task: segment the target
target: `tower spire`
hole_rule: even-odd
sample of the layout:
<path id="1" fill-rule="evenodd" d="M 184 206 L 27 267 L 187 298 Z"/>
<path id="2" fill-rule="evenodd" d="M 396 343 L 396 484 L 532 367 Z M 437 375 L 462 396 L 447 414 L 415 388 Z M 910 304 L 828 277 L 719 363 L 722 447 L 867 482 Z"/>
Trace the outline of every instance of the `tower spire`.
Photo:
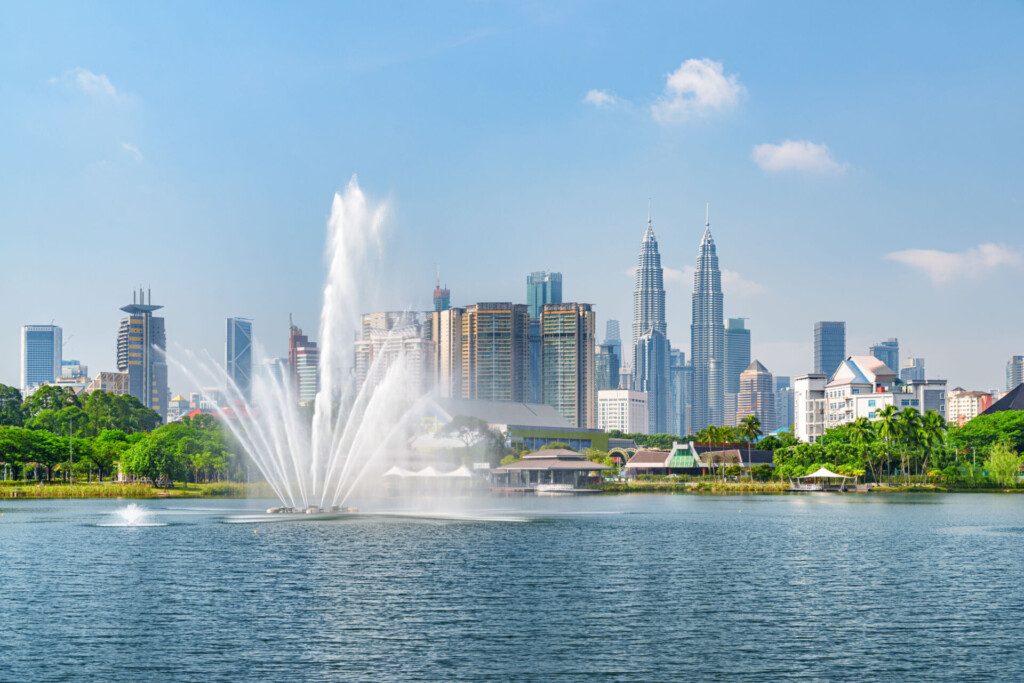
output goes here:
<path id="1" fill-rule="evenodd" d="M 709 208 L 710 204 L 708 201 L 706 204 L 705 226 L 707 228 L 711 227 L 710 226 L 709 215 Z"/>
<path id="2" fill-rule="evenodd" d="M 652 201 L 650 197 L 648 199 L 648 225 L 650 226 L 652 223 Z"/>

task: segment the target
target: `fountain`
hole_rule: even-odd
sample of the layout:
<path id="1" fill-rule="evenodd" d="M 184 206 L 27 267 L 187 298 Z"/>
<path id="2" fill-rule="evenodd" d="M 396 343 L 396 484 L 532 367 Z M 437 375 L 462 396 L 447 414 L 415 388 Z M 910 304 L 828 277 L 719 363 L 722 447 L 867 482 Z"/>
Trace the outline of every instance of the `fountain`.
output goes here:
<path id="1" fill-rule="evenodd" d="M 266 365 L 254 368 L 250 399 L 245 397 L 210 356 L 187 352 L 184 359 L 169 358 L 197 387 L 212 384 L 226 386 L 227 405 L 218 408 L 222 421 L 262 474 L 281 504 L 266 511 L 273 514 L 303 514 L 321 517 L 355 513 L 347 504 L 361 483 L 374 481 L 396 453 L 404 453 L 409 433 L 415 427 L 426 398 L 413 390 L 412 369 L 398 329 L 388 335 L 360 384 L 352 375 L 355 336 L 360 327 L 360 305 L 366 301 L 367 259 L 378 248 L 387 206 L 371 206 L 354 177 L 343 192 L 335 194 L 329 219 L 326 250 L 328 266 L 319 326 L 319 359 L 320 387 L 312 406 L 300 406 L 296 388 L 285 373 L 273 373 Z"/>
<path id="2" fill-rule="evenodd" d="M 151 511 L 135 503 L 131 503 L 124 507 L 117 510 L 112 513 L 117 516 L 118 521 L 98 524 L 98 526 L 117 527 L 146 527 L 167 526 L 163 523 L 149 521 Z"/>

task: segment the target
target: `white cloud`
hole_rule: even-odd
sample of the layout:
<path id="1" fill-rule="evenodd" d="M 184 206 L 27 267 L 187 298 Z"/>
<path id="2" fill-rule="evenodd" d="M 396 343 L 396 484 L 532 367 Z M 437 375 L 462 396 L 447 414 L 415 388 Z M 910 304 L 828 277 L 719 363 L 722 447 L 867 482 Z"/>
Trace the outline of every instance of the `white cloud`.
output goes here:
<path id="1" fill-rule="evenodd" d="M 735 271 L 722 270 L 722 285 L 723 293 L 734 296 L 750 296 L 760 294 L 765 290 L 763 285 L 747 278 Z M 680 269 L 669 267 L 663 267 L 663 274 L 666 284 L 673 287 L 681 287 L 692 294 L 693 281 L 695 270 L 695 266 L 687 265 Z M 636 266 L 628 270 L 631 277 L 635 276 Z"/>
<path id="2" fill-rule="evenodd" d="M 1002 267 L 1020 268 L 1024 263 L 1024 256 L 1016 249 L 1003 245 L 992 243 L 985 243 L 961 252 L 953 252 L 925 249 L 911 249 L 887 253 L 884 258 L 924 272 L 934 284 L 944 284 L 959 278 L 975 278 L 987 275 L 989 271 Z"/>
<path id="3" fill-rule="evenodd" d="M 688 59 L 674 72 L 666 77 L 665 93 L 651 106 L 651 113 L 655 121 L 666 124 L 680 122 L 696 116 L 728 110 L 736 106 L 744 90 L 736 74 L 725 75 L 722 63 L 706 59 Z"/>
<path id="4" fill-rule="evenodd" d="M 618 98 L 609 92 L 604 90 L 594 89 L 590 89 L 583 98 L 584 103 L 600 108 L 612 106 L 618 102 Z"/>
<path id="5" fill-rule="evenodd" d="M 80 66 L 62 73 L 59 77 L 52 77 L 49 82 L 54 85 L 59 84 L 74 88 L 87 95 L 101 97 L 106 97 L 114 99 L 121 97 L 120 93 L 105 74 L 97 74 Z"/>
<path id="6" fill-rule="evenodd" d="M 121 148 L 133 158 L 136 162 L 142 164 L 144 157 L 140 149 L 135 145 L 125 142 L 121 142 Z"/>
<path id="7" fill-rule="evenodd" d="M 814 173 L 842 173 L 845 169 L 845 165 L 838 162 L 833 158 L 829 149 L 826 145 L 803 140 L 786 140 L 779 144 L 759 144 L 754 146 L 751 156 L 754 162 L 763 170 L 769 172 L 796 171 Z"/>

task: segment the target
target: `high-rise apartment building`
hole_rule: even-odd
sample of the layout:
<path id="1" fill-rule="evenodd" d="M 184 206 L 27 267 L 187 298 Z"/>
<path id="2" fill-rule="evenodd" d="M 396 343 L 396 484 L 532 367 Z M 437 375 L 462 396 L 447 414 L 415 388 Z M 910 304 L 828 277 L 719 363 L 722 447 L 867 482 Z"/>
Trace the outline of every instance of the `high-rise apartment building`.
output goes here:
<path id="1" fill-rule="evenodd" d="M 52 383 L 61 375 L 62 351 L 62 327 L 52 325 L 24 325 L 21 329 L 21 390 L 24 395 L 41 385 Z"/>
<path id="2" fill-rule="evenodd" d="M 959 386 L 946 393 L 946 418 L 951 423 L 962 426 L 968 421 L 979 415 L 989 408 L 993 402 L 993 395 L 987 392 L 965 390 Z"/>
<path id="3" fill-rule="evenodd" d="M 456 307 L 433 313 L 431 319 L 431 338 L 434 344 L 434 382 L 440 396 L 447 398 L 463 398 L 462 369 L 462 319 L 465 309 Z"/>
<path id="4" fill-rule="evenodd" d="M 151 293 L 145 293 L 140 289 L 138 293 L 133 293 L 133 303 L 120 309 L 129 315 L 121 320 L 117 342 L 117 369 L 128 374 L 128 393 L 136 397 L 143 405 L 156 411 L 165 420 L 169 397 L 167 381 L 167 367 L 164 354 L 166 349 L 166 337 L 164 319 L 152 315 L 163 306 L 151 304 Z"/>
<path id="5" fill-rule="evenodd" d="M 527 306 L 505 302 L 489 302 L 468 305 L 462 316 L 462 374 L 463 398 L 525 402 L 529 395 L 530 363 L 529 348 L 529 318 Z"/>
<path id="6" fill-rule="evenodd" d="M 899 371 L 899 376 L 900 380 L 906 383 L 915 382 L 922 382 L 926 380 L 925 359 L 918 357 L 907 358 L 906 364 Z M 892 368 L 895 372 L 896 368 Z"/>
<path id="7" fill-rule="evenodd" d="M 814 373 L 830 375 L 836 370 L 846 357 L 846 323 L 842 321 L 819 321 L 814 324 Z"/>
<path id="8" fill-rule="evenodd" d="M 692 434 L 690 415 L 692 410 L 691 402 L 692 382 L 692 366 L 686 362 L 686 353 L 678 349 L 670 349 L 670 365 L 672 408 L 669 432 L 681 436 L 686 436 Z"/>
<path id="9" fill-rule="evenodd" d="M 562 274 L 558 272 L 537 271 L 530 273 L 527 277 L 527 303 L 528 311 L 530 319 L 539 319 L 544 305 L 562 303 Z"/>
<path id="10" fill-rule="evenodd" d="M 543 403 L 553 406 L 571 424 L 579 428 L 595 428 L 597 423 L 597 391 L 595 373 L 595 315 L 590 304 L 563 303 L 544 305 L 541 312 L 542 368 Z"/>
<path id="11" fill-rule="evenodd" d="M 405 382 L 410 390 L 420 394 L 426 393 L 430 388 L 434 378 L 435 346 L 433 342 L 431 325 L 424 324 L 417 313 L 405 311 L 384 311 L 364 314 L 361 318 L 361 333 L 354 345 L 354 366 L 356 383 L 360 387 L 369 380 L 374 384 L 382 379 L 399 363 L 407 374 Z"/>
<path id="12" fill-rule="evenodd" d="M 1014 354 L 1006 365 L 1006 391 L 1009 391 L 1024 383 L 1024 356 Z"/>
<path id="13" fill-rule="evenodd" d="M 751 362 L 751 337 L 750 330 L 745 327 L 745 320 L 741 318 L 731 318 L 726 321 L 724 336 L 724 353 L 725 357 L 724 366 L 724 421 L 726 425 L 736 425 L 738 418 L 743 416 L 737 413 L 737 399 L 740 389 L 740 375 L 747 369 Z"/>
<path id="14" fill-rule="evenodd" d="M 674 421 L 672 418 L 673 406 L 671 389 L 670 354 L 670 345 L 664 334 L 652 328 L 639 337 L 636 347 L 636 359 L 633 377 L 633 386 L 635 391 L 641 391 L 647 394 L 649 419 L 648 434 L 669 433 Z"/>
<path id="15" fill-rule="evenodd" d="M 242 397 L 247 401 L 251 399 L 252 375 L 252 355 L 253 351 L 252 320 L 244 318 L 227 318 L 226 325 L 225 364 L 227 376 Z"/>
<path id="16" fill-rule="evenodd" d="M 880 360 L 893 371 L 898 371 L 900 368 L 899 343 L 897 338 L 890 338 L 874 345 L 869 348 L 868 354 Z"/>
<path id="17" fill-rule="evenodd" d="M 313 403 L 319 390 L 319 350 L 316 342 L 312 341 L 303 333 L 302 329 L 290 322 L 288 350 L 288 368 L 292 389 L 295 393 L 296 401 L 301 405 L 307 405 Z"/>
<path id="18" fill-rule="evenodd" d="M 755 415 L 762 426 L 762 431 L 768 432 L 776 422 L 775 405 L 775 392 L 773 376 L 759 361 L 755 360 L 740 374 L 740 388 L 737 399 L 737 422 L 749 415 Z"/>
<path id="19" fill-rule="evenodd" d="M 710 425 L 722 425 L 724 421 L 724 395 L 725 357 L 723 315 L 723 295 L 721 285 L 721 275 L 715 243 L 712 236 L 709 219 L 706 213 L 705 229 L 699 247 L 694 277 L 692 301 L 691 348 L 691 363 L 693 368 L 692 425 L 694 432 L 699 431 Z"/>
<path id="20" fill-rule="evenodd" d="M 647 433 L 648 427 L 648 414 L 647 397 L 645 393 L 631 390 L 619 390 L 614 389 L 598 391 L 598 428 L 606 431 L 619 430 L 625 433 Z"/>

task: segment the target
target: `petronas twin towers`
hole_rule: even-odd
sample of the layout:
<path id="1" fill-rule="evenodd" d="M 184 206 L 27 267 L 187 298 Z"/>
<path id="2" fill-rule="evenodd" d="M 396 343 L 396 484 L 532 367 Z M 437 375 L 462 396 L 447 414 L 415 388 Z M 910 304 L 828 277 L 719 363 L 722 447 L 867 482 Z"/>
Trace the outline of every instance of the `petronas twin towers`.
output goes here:
<path id="1" fill-rule="evenodd" d="M 674 406 L 670 390 L 670 344 L 667 338 L 663 271 L 652 222 L 649 218 L 641 244 L 634 291 L 633 344 L 633 388 L 648 393 L 649 433 L 670 432 L 670 425 L 675 424 L 673 413 L 682 411 L 684 406 Z M 706 214 L 705 229 L 700 243 L 694 276 L 692 303 L 691 350 L 692 383 L 689 401 L 693 432 L 698 431 L 710 425 L 722 425 L 724 416 L 724 350 L 723 297 L 717 252 Z"/>

